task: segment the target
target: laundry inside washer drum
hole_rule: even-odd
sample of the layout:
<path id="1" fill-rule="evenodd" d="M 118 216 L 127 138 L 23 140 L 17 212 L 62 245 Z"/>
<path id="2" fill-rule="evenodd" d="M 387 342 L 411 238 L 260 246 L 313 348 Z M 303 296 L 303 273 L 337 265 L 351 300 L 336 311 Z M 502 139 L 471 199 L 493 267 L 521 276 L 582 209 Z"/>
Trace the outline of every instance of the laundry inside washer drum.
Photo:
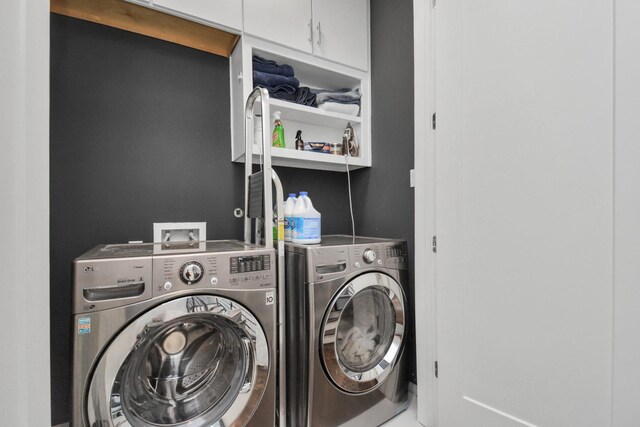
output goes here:
<path id="1" fill-rule="evenodd" d="M 175 425 L 190 424 L 195 421 L 199 425 L 211 425 L 220 419 L 232 404 L 243 386 L 251 355 L 247 350 L 249 339 L 237 325 L 221 316 L 202 314 L 179 317 L 155 327 L 150 327 L 140 334 L 138 341 L 117 373 L 111 397 L 111 412 L 115 420 L 120 419 L 135 427 L 153 425 Z"/>

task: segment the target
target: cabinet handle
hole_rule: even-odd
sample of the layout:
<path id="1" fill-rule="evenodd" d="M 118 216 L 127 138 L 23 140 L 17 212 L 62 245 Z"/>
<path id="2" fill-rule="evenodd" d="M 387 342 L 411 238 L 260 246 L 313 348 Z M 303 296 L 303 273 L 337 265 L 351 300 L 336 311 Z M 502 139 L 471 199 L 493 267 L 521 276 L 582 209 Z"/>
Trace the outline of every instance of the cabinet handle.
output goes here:
<path id="1" fill-rule="evenodd" d="M 318 36 L 317 45 L 320 46 L 322 37 L 321 34 L 321 24 L 319 20 L 317 27 L 318 32 Z"/>
<path id="2" fill-rule="evenodd" d="M 313 42 L 312 39 L 313 35 L 312 20 L 310 19 L 308 23 L 309 31 L 309 36 L 308 41 L 312 46 Z"/>

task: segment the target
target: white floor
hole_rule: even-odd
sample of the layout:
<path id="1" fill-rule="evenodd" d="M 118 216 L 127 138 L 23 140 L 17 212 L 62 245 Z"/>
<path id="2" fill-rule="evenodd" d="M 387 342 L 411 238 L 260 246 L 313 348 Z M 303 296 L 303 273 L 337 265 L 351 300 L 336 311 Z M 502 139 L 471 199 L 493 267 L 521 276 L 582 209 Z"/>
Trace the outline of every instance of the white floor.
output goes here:
<path id="1" fill-rule="evenodd" d="M 409 408 L 392 419 L 386 423 L 383 424 L 379 427 L 421 427 L 417 420 L 417 410 L 416 397 L 414 393 L 409 393 L 409 399 L 410 403 Z"/>

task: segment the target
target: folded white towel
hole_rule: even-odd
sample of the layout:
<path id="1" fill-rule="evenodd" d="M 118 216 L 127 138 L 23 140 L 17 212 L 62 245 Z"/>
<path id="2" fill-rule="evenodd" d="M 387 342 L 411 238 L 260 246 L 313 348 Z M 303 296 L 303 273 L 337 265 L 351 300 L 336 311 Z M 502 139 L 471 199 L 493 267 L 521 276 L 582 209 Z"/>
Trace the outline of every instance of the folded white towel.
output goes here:
<path id="1" fill-rule="evenodd" d="M 345 104 L 334 102 L 326 102 L 318 105 L 318 109 L 350 115 L 358 116 L 360 111 L 360 106 L 356 104 Z"/>

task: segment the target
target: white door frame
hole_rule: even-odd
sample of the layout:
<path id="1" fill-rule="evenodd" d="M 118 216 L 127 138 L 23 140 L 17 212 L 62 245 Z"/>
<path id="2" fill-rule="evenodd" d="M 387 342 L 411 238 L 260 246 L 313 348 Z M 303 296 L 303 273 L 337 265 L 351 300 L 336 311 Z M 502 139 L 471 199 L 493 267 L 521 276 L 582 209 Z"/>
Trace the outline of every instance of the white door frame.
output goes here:
<path id="1" fill-rule="evenodd" d="M 640 299 L 638 254 L 640 245 L 640 225 L 637 219 L 640 214 L 640 170 L 637 166 L 640 162 L 640 123 L 637 119 L 640 109 L 640 86 L 636 78 L 640 70 L 638 39 L 640 32 L 637 23 L 640 18 L 640 4 L 635 0 L 616 0 L 615 5 L 615 132 L 614 245 L 614 318 L 612 416 L 612 426 L 621 427 L 636 425 L 638 416 L 638 402 L 640 398 L 640 336 L 638 332 Z"/>
<path id="2" fill-rule="evenodd" d="M 437 427 L 437 382 L 435 376 L 436 348 L 437 338 L 436 309 L 435 254 L 433 250 L 433 236 L 435 236 L 435 140 L 432 125 L 432 115 L 435 111 L 434 72 L 434 51 L 432 42 L 435 16 L 432 12 L 432 0 L 413 0 L 414 22 L 414 139 L 415 197 L 415 312 L 418 421 L 426 427 Z"/>
<path id="3" fill-rule="evenodd" d="M 0 248 L 0 268 L 2 272 L 2 297 L 0 301 L 0 320 L 5 326 L 0 334 L 3 343 L 11 343 L 0 359 L 0 369 L 3 373 L 0 397 L 3 403 L 2 424 L 19 427 L 51 425 L 50 407 L 49 310 L 49 31 L 49 0 L 10 0 L 4 7 L 0 19 L 0 56 L 0 130 L 0 222 L 2 229 L 3 244 Z"/>

